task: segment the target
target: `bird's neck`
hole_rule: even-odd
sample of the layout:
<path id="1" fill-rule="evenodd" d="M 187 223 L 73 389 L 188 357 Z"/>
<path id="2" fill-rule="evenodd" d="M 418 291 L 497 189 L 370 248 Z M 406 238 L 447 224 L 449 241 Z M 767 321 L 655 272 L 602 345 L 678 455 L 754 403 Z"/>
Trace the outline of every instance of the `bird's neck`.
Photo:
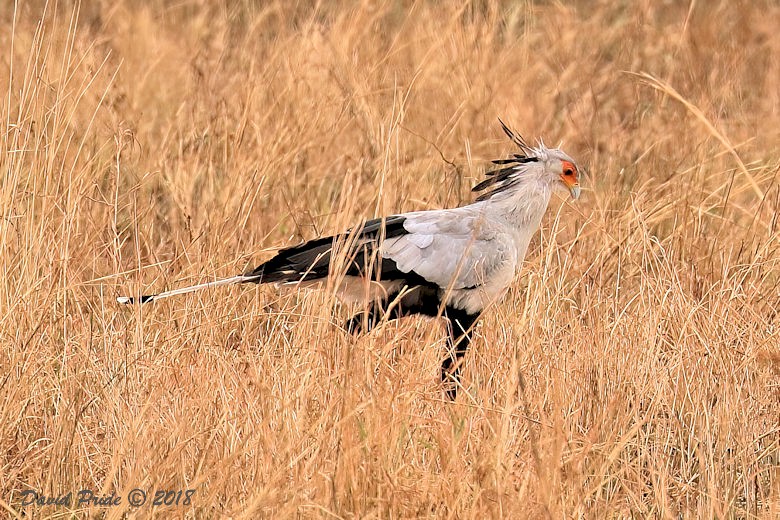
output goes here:
<path id="1" fill-rule="evenodd" d="M 512 190 L 487 199 L 486 203 L 490 208 L 490 212 L 504 220 L 509 224 L 518 229 L 527 230 L 532 234 L 538 229 L 542 218 L 547 209 L 551 196 L 551 190 L 549 184 L 539 182 L 533 178 L 514 186 Z"/>
<path id="2" fill-rule="evenodd" d="M 492 197 L 486 201 L 486 212 L 490 214 L 492 218 L 503 221 L 515 232 L 515 246 L 517 251 L 519 263 L 522 263 L 531 239 L 538 229 L 549 204 L 551 196 L 551 188 L 548 184 L 539 182 L 533 179 L 529 180 L 518 185 L 510 192 L 498 194 L 498 197 Z"/>

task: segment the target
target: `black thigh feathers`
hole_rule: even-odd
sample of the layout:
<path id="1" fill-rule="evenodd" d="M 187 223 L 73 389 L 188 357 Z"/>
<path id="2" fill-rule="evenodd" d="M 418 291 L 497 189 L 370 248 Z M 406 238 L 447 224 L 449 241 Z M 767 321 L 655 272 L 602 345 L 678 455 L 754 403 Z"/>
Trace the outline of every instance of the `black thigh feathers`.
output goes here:
<path id="1" fill-rule="evenodd" d="M 397 294 L 389 296 L 388 300 L 372 302 L 365 311 L 361 311 L 346 322 L 345 327 L 352 334 L 371 331 L 382 319 L 389 321 L 417 314 L 432 317 L 441 316 L 445 318 L 447 329 L 447 353 L 441 364 L 441 380 L 448 398 L 454 401 L 461 385 L 461 366 L 471 341 L 473 329 L 479 318 L 479 314 L 469 314 L 463 310 L 448 306 L 441 308 L 441 301 L 438 291 L 432 291 L 426 287 L 417 287 L 391 307 L 387 307 L 387 301 L 393 301 Z"/>

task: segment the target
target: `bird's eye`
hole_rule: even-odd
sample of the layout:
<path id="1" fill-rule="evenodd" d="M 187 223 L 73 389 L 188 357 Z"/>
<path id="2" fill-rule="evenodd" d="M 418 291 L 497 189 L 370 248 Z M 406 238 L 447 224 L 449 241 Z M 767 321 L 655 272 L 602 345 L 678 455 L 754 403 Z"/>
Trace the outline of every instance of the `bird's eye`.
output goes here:
<path id="1" fill-rule="evenodd" d="M 577 167 L 571 162 L 564 159 L 561 163 L 561 177 L 568 177 L 573 178 L 565 182 L 569 183 L 577 183 Z"/>

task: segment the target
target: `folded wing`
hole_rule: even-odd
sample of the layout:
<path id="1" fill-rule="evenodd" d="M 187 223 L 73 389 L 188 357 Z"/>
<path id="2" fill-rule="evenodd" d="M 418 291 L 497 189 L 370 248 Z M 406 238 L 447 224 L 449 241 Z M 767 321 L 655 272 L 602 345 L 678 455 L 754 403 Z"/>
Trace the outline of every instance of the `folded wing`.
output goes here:
<path id="1" fill-rule="evenodd" d="M 450 210 L 432 211 L 406 214 L 403 225 L 407 233 L 389 238 L 380 245 L 382 257 L 392 260 L 400 272 L 407 273 L 411 272 L 444 289 L 472 289 L 485 284 L 495 270 L 514 260 L 511 238 L 505 236 L 480 213 L 469 207 Z"/>

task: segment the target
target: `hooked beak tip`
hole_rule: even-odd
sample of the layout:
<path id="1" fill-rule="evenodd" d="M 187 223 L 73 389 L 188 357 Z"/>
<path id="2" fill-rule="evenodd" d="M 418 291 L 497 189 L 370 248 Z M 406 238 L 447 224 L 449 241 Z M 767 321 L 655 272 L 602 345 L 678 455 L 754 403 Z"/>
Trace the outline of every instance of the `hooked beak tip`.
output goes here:
<path id="1" fill-rule="evenodd" d="M 573 199 L 576 200 L 580 197 L 581 190 L 579 185 L 578 184 L 570 187 L 570 192 Z"/>

